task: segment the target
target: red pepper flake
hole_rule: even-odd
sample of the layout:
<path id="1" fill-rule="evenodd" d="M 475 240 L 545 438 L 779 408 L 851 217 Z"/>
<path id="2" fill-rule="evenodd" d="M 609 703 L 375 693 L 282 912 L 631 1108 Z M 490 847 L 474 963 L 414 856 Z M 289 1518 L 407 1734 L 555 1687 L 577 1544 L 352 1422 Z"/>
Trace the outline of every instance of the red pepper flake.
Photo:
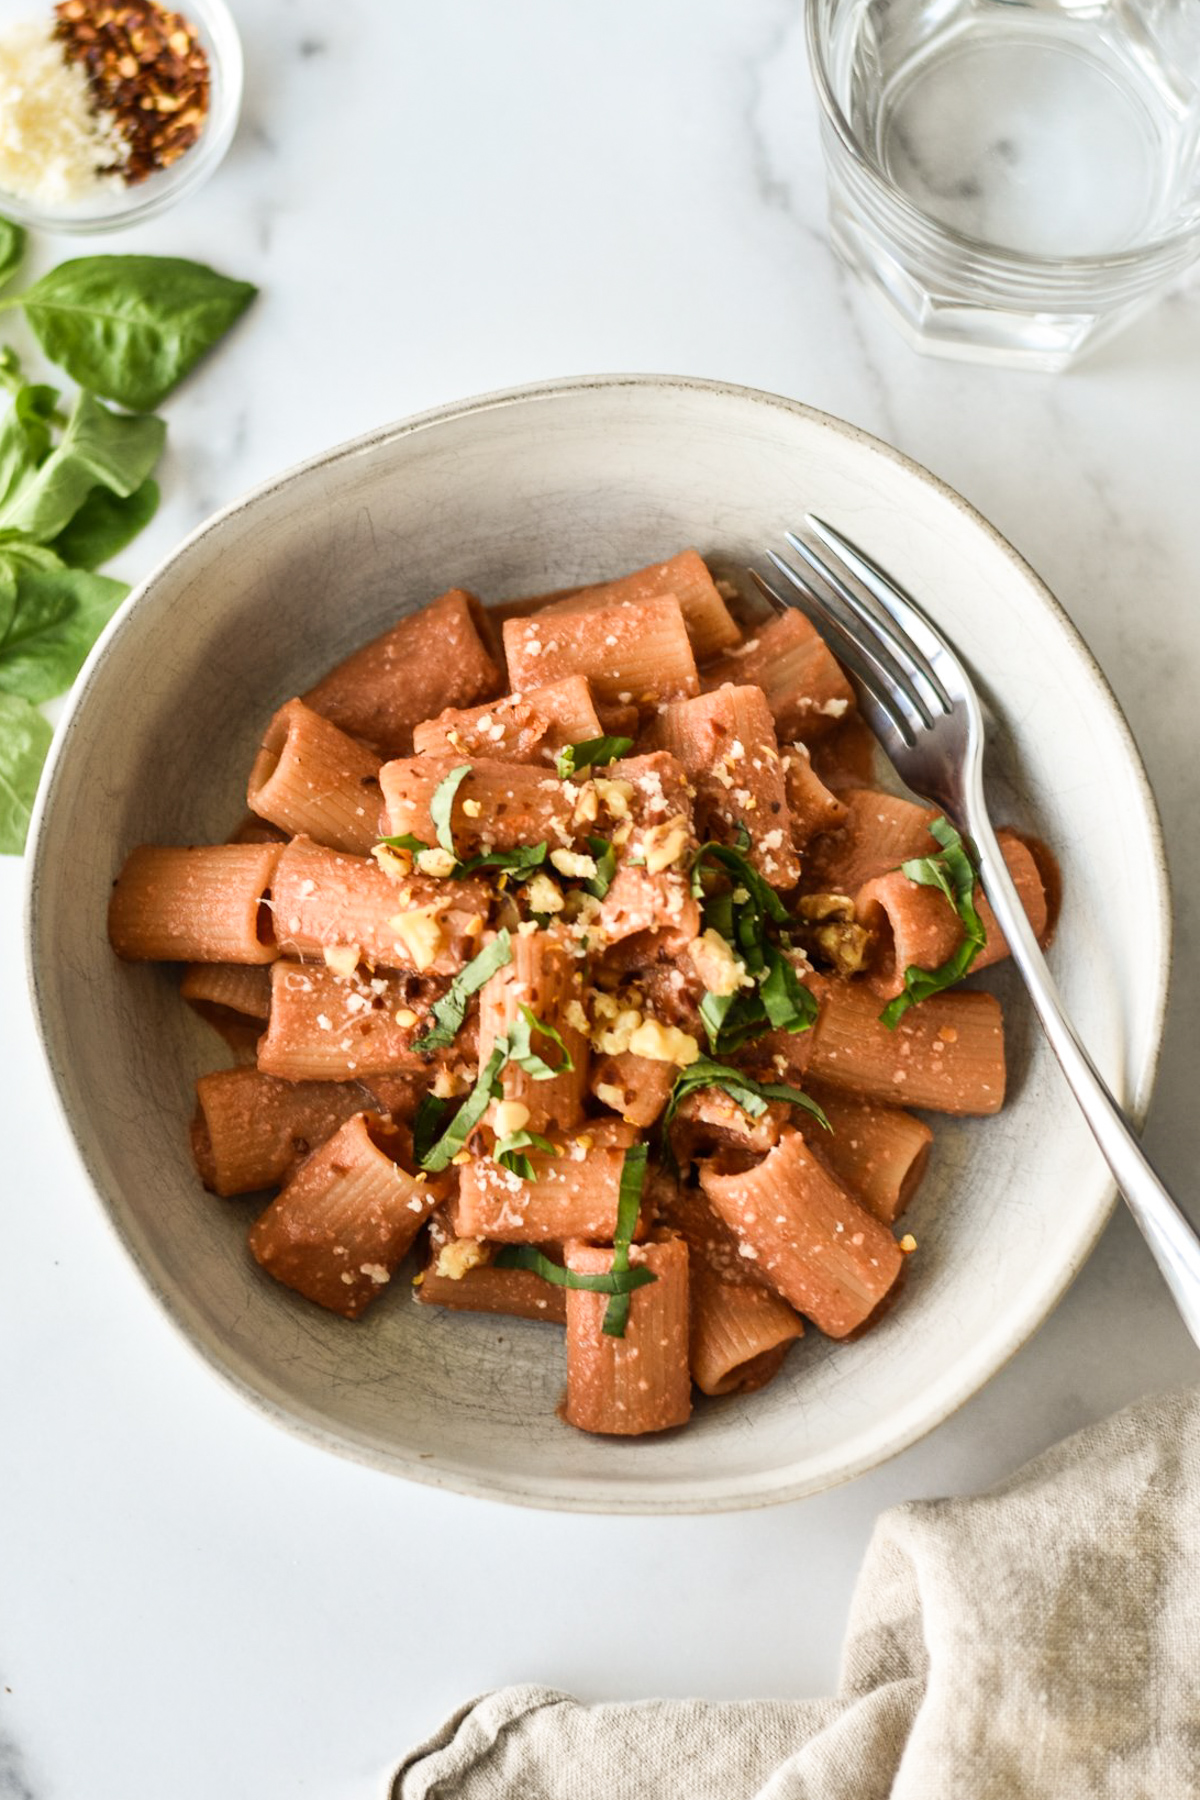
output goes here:
<path id="1" fill-rule="evenodd" d="M 97 111 L 111 114 L 130 151 L 118 172 L 130 186 L 171 165 L 198 140 L 208 113 L 211 79 L 208 59 L 191 21 L 148 0 L 118 0 L 117 5 L 99 0 L 57 0 L 55 36 L 62 43 L 65 59 L 84 68 Z"/>

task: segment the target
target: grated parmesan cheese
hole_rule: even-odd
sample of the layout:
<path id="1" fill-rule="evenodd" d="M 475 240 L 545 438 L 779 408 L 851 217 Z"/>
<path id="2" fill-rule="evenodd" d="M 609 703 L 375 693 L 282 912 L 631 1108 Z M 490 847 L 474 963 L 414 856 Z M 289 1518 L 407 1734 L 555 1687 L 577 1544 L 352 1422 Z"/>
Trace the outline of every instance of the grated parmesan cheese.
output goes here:
<path id="1" fill-rule="evenodd" d="M 0 186 L 16 196 L 44 204 L 64 204 L 121 187 L 118 170 L 125 163 L 128 148 L 111 114 L 94 111 L 87 77 L 81 65 L 67 63 L 48 26 L 34 22 L 15 25 L 0 36 Z"/>

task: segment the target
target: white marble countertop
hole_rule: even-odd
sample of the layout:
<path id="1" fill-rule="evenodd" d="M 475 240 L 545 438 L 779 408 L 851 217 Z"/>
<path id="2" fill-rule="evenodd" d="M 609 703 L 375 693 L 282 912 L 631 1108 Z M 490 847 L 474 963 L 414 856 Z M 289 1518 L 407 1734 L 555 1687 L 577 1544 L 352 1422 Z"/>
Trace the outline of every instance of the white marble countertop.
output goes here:
<path id="1" fill-rule="evenodd" d="M 1113 681 L 1142 747 L 1164 814 L 1179 911 L 1176 994 L 1149 1140 L 1167 1175 L 1193 1195 L 1200 1166 L 1198 879 L 1192 758 L 1200 662 L 1198 295 L 1174 297 L 1074 374 L 1039 378 L 920 360 L 836 267 L 823 238 L 823 193 L 797 0 L 619 0 L 597 3 L 379 0 L 236 0 L 248 58 L 247 106 L 231 158 L 203 196 L 104 247 L 196 256 L 263 286 L 245 327 L 172 402 L 163 512 L 123 568 L 134 579 L 207 512 L 283 466 L 361 430 L 459 395 L 572 372 L 651 370 L 723 377 L 802 398 L 883 436 L 957 486 L 1024 552 L 1065 604 Z M 0 1235 L 0 1795 L 6 1800 L 270 1800 L 380 1796 L 399 1753 L 466 1696 L 507 1681 L 538 1680 L 590 1698 L 817 1694 L 834 1684 L 848 1595 L 876 1513 L 893 1501 L 989 1484 L 1062 1435 L 1143 1393 L 1195 1378 L 1196 1358 L 1132 1226 L 1119 1214 L 1057 1314 L 982 1394 L 914 1450 L 843 1490 L 769 1512 L 673 1522 L 540 1516 L 406 1486 L 293 1441 L 244 1408 L 177 1341 L 104 1227 L 59 1127 L 32 1034 L 19 951 L 21 869 L 1 862 L 0 1050 L 6 1171 Z M 41 240 L 45 265 L 75 248 Z"/>

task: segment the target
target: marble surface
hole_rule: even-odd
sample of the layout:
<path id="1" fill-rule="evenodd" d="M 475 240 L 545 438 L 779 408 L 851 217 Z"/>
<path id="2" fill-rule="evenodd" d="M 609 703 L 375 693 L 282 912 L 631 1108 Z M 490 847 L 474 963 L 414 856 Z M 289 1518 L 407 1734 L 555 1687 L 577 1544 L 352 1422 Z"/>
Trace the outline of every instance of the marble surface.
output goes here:
<path id="1" fill-rule="evenodd" d="M 1200 1136 L 1193 1081 L 1200 1051 L 1193 758 L 1200 630 L 1194 583 L 1200 567 L 1200 359 L 1196 292 L 1175 295 L 1076 373 L 1050 378 L 962 368 L 915 357 L 833 262 L 823 237 L 823 192 L 797 0 L 614 0 L 563 7 L 546 0 L 419 6 L 412 0 L 240 0 L 249 92 L 231 159 L 197 200 L 105 247 L 199 256 L 264 287 L 246 326 L 172 402 L 163 512 L 122 570 L 133 579 L 208 512 L 282 466 L 360 430 L 450 398 L 545 376 L 633 368 L 724 377 L 796 396 L 880 434 L 951 482 L 993 519 L 1051 584 L 1104 664 L 1141 744 L 1164 815 L 1179 912 L 1175 996 L 1148 1141 L 1169 1178 L 1194 1195 Z M 920 1446 L 848 1488 L 768 1513 L 671 1522 L 538 1516 L 415 1488 L 326 1457 L 264 1424 L 214 1381 L 170 1331 L 111 1240 L 63 1141 L 32 1036 L 19 951 L 21 870 L 0 862 L 5 957 L 0 960 L 0 1122 L 7 1148 L 0 1230 L 0 1776 L 2 1800 L 221 1800 L 380 1796 L 398 1754 L 468 1695 L 505 1681 L 540 1680 L 587 1696 L 814 1694 L 832 1686 L 853 1577 L 878 1510 L 910 1496 L 969 1490 L 997 1480 L 1063 1434 L 1141 1394 L 1194 1379 L 1198 1362 L 1134 1229 L 1120 1212 L 1057 1314 L 980 1396 Z M 74 247 L 43 239 L 36 256 L 46 266 Z"/>

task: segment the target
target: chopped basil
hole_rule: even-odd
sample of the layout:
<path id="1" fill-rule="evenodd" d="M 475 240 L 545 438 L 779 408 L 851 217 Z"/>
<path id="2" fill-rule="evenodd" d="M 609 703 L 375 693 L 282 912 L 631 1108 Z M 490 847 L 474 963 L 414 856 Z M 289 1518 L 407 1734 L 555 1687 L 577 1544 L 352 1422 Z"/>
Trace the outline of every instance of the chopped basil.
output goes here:
<path id="1" fill-rule="evenodd" d="M 413 1042 L 412 1049 L 424 1052 L 445 1048 L 451 1044 L 463 1024 L 470 998 L 500 969 L 512 961 L 511 937 L 508 929 L 503 929 L 454 979 L 447 993 L 433 1005 L 432 1012 L 436 1023 L 434 1028 Z"/>
<path id="2" fill-rule="evenodd" d="M 772 1027 L 794 1034 L 809 1028 L 815 1023 L 819 1009 L 815 996 L 799 979 L 795 970 L 782 952 L 773 948 L 767 952 L 768 967 L 760 983 L 759 992 L 762 1004 Z"/>
<path id="3" fill-rule="evenodd" d="M 624 1273 L 630 1269 L 629 1252 L 640 1209 L 647 1164 L 647 1145 L 640 1143 L 627 1149 L 620 1178 L 612 1270 L 614 1274 Z M 627 1328 L 630 1306 L 629 1291 L 615 1294 L 606 1308 L 601 1330 L 606 1335 L 623 1338 Z"/>
<path id="4" fill-rule="evenodd" d="M 449 1099 L 426 1093 L 420 1100 L 413 1123 L 413 1156 L 419 1166 L 424 1166 L 426 1157 L 440 1136 L 442 1124 L 454 1105 Z"/>
<path id="5" fill-rule="evenodd" d="M 782 1029 L 794 1034 L 812 1027 L 820 1010 L 814 995 L 805 987 L 781 950 L 768 944 L 765 954 L 765 966 L 757 976 L 757 989 L 743 988 L 728 996 L 707 992 L 698 1008 L 713 1053 L 728 1053 L 770 1029 Z"/>
<path id="6" fill-rule="evenodd" d="M 769 1100 L 780 1100 L 808 1111 L 827 1131 L 832 1129 L 821 1107 L 799 1088 L 783 1083 L 761 1083 L 735 1067 L 702 1057 L 682 1071 L 669 1096 L 660 1127 L 665 1158 L 674 1166 L 675 1160 L 670 1146 L 669 1129 L 681 1104 L 691 1093 L 712 1087 L 721 1089 L 752 1118 L 760 1118 L 766 1111 Z"/>
<path id="7" fill-rule="evenodd" d="M 511 1025 L 507 1034 L 508 1060 L 512 1061 L 534 1080 L 547 1080 L 574 1070 L 574 1061 L 562 1037 L 555 1028 L 539 1020 L 528 1005 L 521 1004 L 518 1017 Z M 550 1065 L 532 1049 L 532 1038 L 534 1033 L 547 1037 L 562 1051 L 562 1061 L 556 1066 Z"/>
<path id="8" fill-rule="evenodd" d="M 427 843 L 410 833 L 384 837 L 378 840 L 379 847 L 406 850 L 416 854 L 431 847 Z"/>
<path id="9" fill-rule="evenodd" d="M 565 781 L 587 766 L 597 767 L 606 765 L 626 755 L 633 746 L 632 738 L 617 736 L 604 736 L 567 746 L 558 756 L 556 766 L 559 777 Z"/>
<path id="10" fill-rule="evenodd" d="M 532 1245 L 506 1245 L 494 1254 L 492 1267 L 529 1270 L 553 1285 L 568 1289 L 579 1289 L 611 1295 L 623 1295 L 658 1278 L 645 1266 L 606 1273 L 587 1274 L 570 1270 L 554 1262 Z"/>
<path id="11" fill-rule="evenodd" d="M 451 873 L 451 879 L 461 880 L 481 869 L 496 869 L 512 873 L 521 878 L 544 863 L 548 845 L 544 841 L 534 846 L 520 846 L 511 850 L 491 850 L 456 863 Z M 407 850 L 415 855 L 430 848 L 426 842 L 410 833 L 378 839 L 382 847 Z M 431 815 L 446 782 L 462 775 L 471 765 L 464 765 L 464 771 L 454 771 L 437 789 L 431 803 Z M 445 810 L 446 828 L 448 833 L 453 793 Z M 453 852 L 452 843 L 448 845 L 439 828 L 439 843 Z"/>
<path id="12" fill-rule="evenodd" d="M 964 927 L 964 940 L 950 958 L 930 971 L 912 965 L 905 970 L 905 991 L 890 1002 L 879 1017 L 888 1029 L 894 1029 L 909 1008 L 955 984 L 966 975 L 986 943 L 986 934 L 974 903 L 977 874 L 959 833 L 944 816 L 932 821 L 929 830 L 943 849 L 938 855 L 902 862 L 901 871 L 915 884 L 939 888 L 956 912 Z"/>
<path id="13" fill-rule="evenodd" d="M 727 1053 L 774 1027 L 794 1033 L 810 1028 L 819 1012 L 815 998 L 801 982 L 783 950 L 769 936 L 770 928 L 789 924 L 789 916 L 780 899 L 745 856 L 751 838 L 744 827 L 739 827 L 739 843 L 733 846 L 710 842 L 702 846 L 692 862 L 691 893 L 703 902 L 703 925 L 723 938 L 757 984 L 757 989 L 743 988 L 730 995 L 706 994 L 699 1010 L 713 1053 Z M 725 876 L 731 885 L 710 893 L 705 880 L 710 867 Z"/>
<path id="14" fill-rule="evenodd" d="M 600 900 L 604 899 L 611 885 L 616 872 L 616 851 L 614 845 L 605 837 L 592 835 L 588 837 L 588 845 L 596 865 L 596 874 L 584 882 L 585 891 Z"/>
<path id="15" fill-rule="evenodd" d="M 529 1147 L 553 1156 L 557 1154 L 555 1145 L 542 1135 L 522 1130 L 510 1134 L 498 1142 L 493 1151 L 493 1157 L 502 1166 L 526 1182 L 536 1179 L 536 1171 L 529 1157 L 520 1153 Z"/>
<path id="16" fill-rule="evenodd" d="M 508 872 L 521 879 L 545 862 L 548 846 L 546 840 L 534 846 L 520 846 L 511 850 L 495 850 L 479 854 L 457 864 L 452 872 L 453 879 L 461 879 L 481 869 L 494 868 Z"/>
<path id="17" fill-rule="evenodd" d="M 715 864 L 727 874 L 734 884 L 735 890 L 746 890 L 746 899 L 733 902 L 737 911 L 743 911 L 748 907 L 762 920 L 768 919 L 779 924 L 788 923 L 788 914 L 778 896 L 744 854 L 750 843 L 750 837 L 744 826 L 740 827 L 738 847 L 710 841 L 701 846 L 693 859 L 691 877 L 691 891 L 694 898 L 705 900 L 706 892 L 704 883 L 705 863 Z"/>
<path id="18" fill-rule="evenodd" d="M 472 765 L 468 763 L 459 766 L 449 772 L 435 788 L 429 804 L 430 818 L 434 825 L 438 844 L 452 855 L 456 855 L 451 823 L 453 805 L 458 789 L 471 770 Z"/>
<path id="19" fill-rule="evenodd" d="M 432 1171 L 444 1169 L 458 1152 L 464 1148 L 471 1133 L 483 1118 L 491 1098 L 501 1098 L 503 1092 L 499 1078 L 504 1067 L 511 1061 L 536 1080 L 546 1080 L 575 1067 L 559 1033 L 552 1027 L 542 1023 L 527 1005 L 521 1005 L 519 1018 L 513 1022 L 506 1034 L 496 1039 L 487 1062 L 470 1093 L 462 1103 L 445 1132 L 420 1158 L 421 1166 Z M 564 1061 L 553 1068 L 531 1049 L 533 1032 L 550 1037 L 562 1049 Z"/>
<path id="20" fill-rule="evenodd" d="M 507 1059 L 508 1052 L 506 1040 L 501 1039 L 495 1045 L 471 1092 L 461 1104 L 447 1129 L 420 1160 L 422 1168 L 435 1172 L 445 1169 L 456 1155 L 464 1148 L 471 1133 L 482 1119 L 490 1100 L 500 1094 L 499 1074 Z"/>

